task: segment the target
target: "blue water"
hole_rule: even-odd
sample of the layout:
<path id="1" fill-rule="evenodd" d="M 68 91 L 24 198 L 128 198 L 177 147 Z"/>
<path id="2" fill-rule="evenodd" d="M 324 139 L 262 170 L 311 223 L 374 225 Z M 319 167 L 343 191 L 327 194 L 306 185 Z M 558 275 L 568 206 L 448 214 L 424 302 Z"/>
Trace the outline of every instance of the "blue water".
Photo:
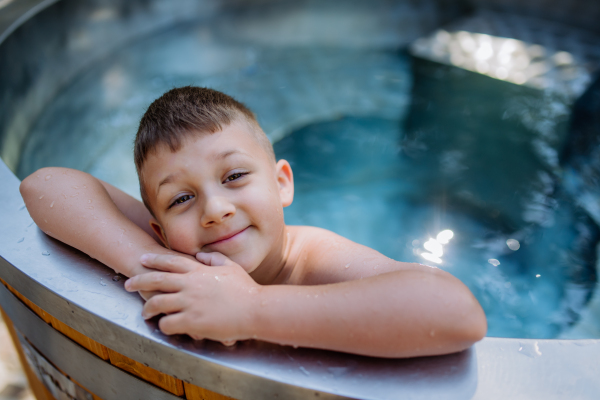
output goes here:
<path id="1" fill-rule="evenodd" d="M 139 198 L 139 189 L 132 157 L 132 141 L 145 108 L 166 90 L 181 85 L 209 86 L 223 91 L 246 103 L 257 114 L 260 124 L 275 143 L 276 155 L 290 160 L 294 173 L 297 193 L 293 204 L 285 210 L 286 223 L 325 227 L 400 261 L 427 263 L 445 269 L 466 283 L 481 302 L 488 318 L 490 336 L 553 338 L 575 321 L 589 297 L 596 278 L 589 260 L 595 260 L 594 224 L 561 191 L 556 172 L 530 150 L 535 139 L 520 132 L 492 135 L 494 120 L 470 121 L 470 129 L 442 137 L 425 133 L 420 136 L 407 128 L 408 114 L 415 115 L 410 60 L 389 31 L 372 29 L 367 36 L 349 29 L 346 42 L 317 35 L 270 37 L 268 20 L 258 25 L 240 23 L 239 16 L 225 16 L 223 21 L 179 26 L 136 41 L 92 66 L 64 88 L 42 114 L 30 134 L 17 170 L 21 178 L 46 165 L 65 166 L 85 170 Z M 424 257 L 425 243 L 446 229 L 455 233 L 436 262 Z M 430 126 L 444 126 L 448 121 L 426 118 Z M 236 32 L 222 29 L 233 19 L 239 28 Z M 509 239 L 519 242 L 519 250 L 513 250 L 506 244 Z M 541 122 L 552 122 L 552 116 L 539 116 Z M 466 118 L 457 118 L 456 126 Z"/>

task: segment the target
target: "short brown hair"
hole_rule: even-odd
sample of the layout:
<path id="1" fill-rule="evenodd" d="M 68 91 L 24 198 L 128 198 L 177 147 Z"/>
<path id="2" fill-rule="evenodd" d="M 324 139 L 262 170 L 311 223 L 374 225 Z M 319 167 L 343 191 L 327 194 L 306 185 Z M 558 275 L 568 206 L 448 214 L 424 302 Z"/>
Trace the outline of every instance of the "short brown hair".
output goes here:
<path id="1" fill-rule="evenodd" d="M 160 145 L 167 145 L 173 153 L 180 149 L 184 138 L 196 135 L 219 132 L 226 126 L 237 120 L 245 121 L 250 125 L 250 129 L 259 143 L 265 150 L 269 157 L 275 161 L 275 157 L 271 143 L 260 127 L 253 113 L 243 104 L 223 93 L 212 89 L 192 86 L 187 86 L 170 90 L 154 101 L 148 108 L 141 120 L 134 144 L 134 160 L 140 183 L 141 198 L 152 214 L 143 183 L 142 167 L 149 154 Z"/>

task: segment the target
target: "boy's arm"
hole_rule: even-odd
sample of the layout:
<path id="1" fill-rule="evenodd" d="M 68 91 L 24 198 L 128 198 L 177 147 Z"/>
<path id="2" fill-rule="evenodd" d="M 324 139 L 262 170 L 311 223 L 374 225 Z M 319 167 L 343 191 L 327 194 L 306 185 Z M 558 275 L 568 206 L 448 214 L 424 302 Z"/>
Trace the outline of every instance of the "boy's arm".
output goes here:
<path id="1" fill-rule="evenodd" d="M 103 185 L 108 194 L 119 210 L 121 212 L 130 220 L 149 235 L 154 238 L 156 242 L 160 244 L 160 240 L 152 229 L 149 223 L 152 216 L 143 203 L 119 189 L 112 185 L 90 175 L 90 178 L 95 179 Z"/>
<path id="2" fill-rule="evenodd" d="M 155 252 L 159 254 L 176 254 L 162 246 L 150 236 L 151 232 L 148 222 L 150 215 L 141 203 L 112 186 L 102 182 L 86 173 L 70 169 L 53 167 L 40 169 L 21 182 L 20 190 L 30 215 L 39 227 L 47 234 L 80 250 L 126 276 L 130 276 L 149 271 L 138 262 L 141 255 L 148 252 Z"/>
<path id="3" fill-rule="evenodd" d="M 261 288 L 260 301 L 266 304 L 254 308 L 255 322 L 253 326 L 255 335 L 264 340 L 282 344 L 320 348 L 381 357 L 409 357 L 445 354 L 463 350 L 484 337 L 487 329 L 485 316 L 477 301 L 458 279 L 439 271 L 402 270 L 357 280 L 317 286 L 267 286 Z"/>
<path id="4" fill-rule="evenodd" d="M 213 268 L 176 257 L 149 255 L 142 260 L 145 266 L 172 273 L 153 272 L 130 279 L 125 285 L 128 290 L 155 290 L 167 292 L 148 301 L 144 308 L 144 316 L 148 318 L 162 313 L 170 314 L 160 319 L 159 326 L 165 334 L 185 333 L 197 339 L 206 338 L 227 342 L 252 338 L 286 345 L 326 349 L 379 357 L 410 357 L 445 354 L 466 349 L 484 336 L 487 328 L 485 316 L 477 301 L 466 287 L 457 279 L 444 271 L 422 266 L 395 262 L 398 270 L 354 280 L 314 286 L 283 285 L 259 286 L 237 265 L 219 253 L 200 253 L 196 256 L 203 264 L 221 267 Z M 388 262 L 384 256 L 378 259 L 368 252 L 368 267 Z M 354 260 L 362 263 L 365 258 Z"/>

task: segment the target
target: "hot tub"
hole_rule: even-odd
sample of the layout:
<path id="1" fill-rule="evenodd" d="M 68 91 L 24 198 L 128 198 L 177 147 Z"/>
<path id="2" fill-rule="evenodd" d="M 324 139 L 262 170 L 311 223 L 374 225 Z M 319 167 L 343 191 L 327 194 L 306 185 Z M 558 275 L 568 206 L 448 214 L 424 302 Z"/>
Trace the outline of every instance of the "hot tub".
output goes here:
<path id="1" fill-rule="evenodd" d="M 101 2 L 61 1 L 0 2 L 0 85 L 3 89 L 0 112 L 2 226 L 0 230 L 0 304 L 10 322 L 37 396 L 110 399 L 137 398 L 319 398 L 391 399 L 396 398 L 595 398 L 600 391 L 598 380 L 600 348 L 597 339 L 557 340 L 557 327 L 500 333 L 513 338 L 488 337 L 465 352 L 445 356 L 403 360 L 378 359 L 249 341 L 227 348 L 218 343 L 161 335 L 155 321 L 144 321 L 140 314 L 142 299 L 123 290 L 123 278 L 86 256 L 46 236 L 32 223 L 18 192 L 19 179 L 43 165 L 62 165 L 86 170 L 137 196 L 138 189 L 129 148 L 138 119 L 150 101 L 172 86 L 199 84 L 223 90 L 251 106 L 279 154 L 294 160 L 300 191 L 296 205 L 285 214 L 289 223 L 306 222 L 331 228 L 374 247 L 383 246 L 377 230 L 392 218 L 381 199 L 398 199 L 370 177 L 393 181 L 389 173 L 424 171 L 414 151 L 420 148 L 413 135 L 424 126 L 415 107 L 423 82 L 411 70 L 411 58 L 400 49 L 470 10 L 472 3 L 420 2 L 290 2 L 182 1 L 175 8 L 170 1 Z M 415 257 L 424 262 L 426 235 L 420 238 L 395 235 L 387 247 L 404 249 L 394 257 Z M 343 186 L 337 194 L 346 203 L 342 213 L 326 201 L 332 194 L 320 189 L 345 180 L 371 196 L 360 196 Z M 351 224 L 363 216 L 364 203 L 382 211 L 369 219 L 370 228 L 362 231 Z M 326 163 L 336 154 L 358 160 L 358 167 L 339 169 L 347 163 Z M 392 168 L 378 165 L 404 151 L 409 162 Z M 394 130 L 403 121 L 408 121 L 404 143 Z M 319 203 L 329 216 L 306 213 Z M 594 290 L 593 281 L 581 302 L 584 307 Z M 508 324 L 498 316 L 493 333 Z M 447 83 L 455 72 L 432 72 L 431 77 L 446 73 Z M 444 165 L 457 167 L 450 152 Z M 484 267 L 497 272 L 496 259 Z M 478 77 L 458 75 L 469 83 Z M 424 181 L 405 179 L 417 187 Z M 450 226 L 437 224 L 434 229 L 442 231 Z"/>

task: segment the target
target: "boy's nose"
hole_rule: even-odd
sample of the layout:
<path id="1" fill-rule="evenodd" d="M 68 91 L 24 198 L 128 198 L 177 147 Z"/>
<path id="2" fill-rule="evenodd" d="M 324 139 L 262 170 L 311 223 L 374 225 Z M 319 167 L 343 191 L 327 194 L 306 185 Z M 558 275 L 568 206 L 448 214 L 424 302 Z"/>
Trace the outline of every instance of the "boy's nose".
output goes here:
<path id="1" fill-rule="evenodd" d="M 230 218 L 234 215 L 236 211 L 235 207 L 232 203 L 221 197 L 212 197 L 207 200 L 204 212 L 201 218 L 201 225 L 204 227 L 209 227 L 214 225 L 219 224 Z"/>

